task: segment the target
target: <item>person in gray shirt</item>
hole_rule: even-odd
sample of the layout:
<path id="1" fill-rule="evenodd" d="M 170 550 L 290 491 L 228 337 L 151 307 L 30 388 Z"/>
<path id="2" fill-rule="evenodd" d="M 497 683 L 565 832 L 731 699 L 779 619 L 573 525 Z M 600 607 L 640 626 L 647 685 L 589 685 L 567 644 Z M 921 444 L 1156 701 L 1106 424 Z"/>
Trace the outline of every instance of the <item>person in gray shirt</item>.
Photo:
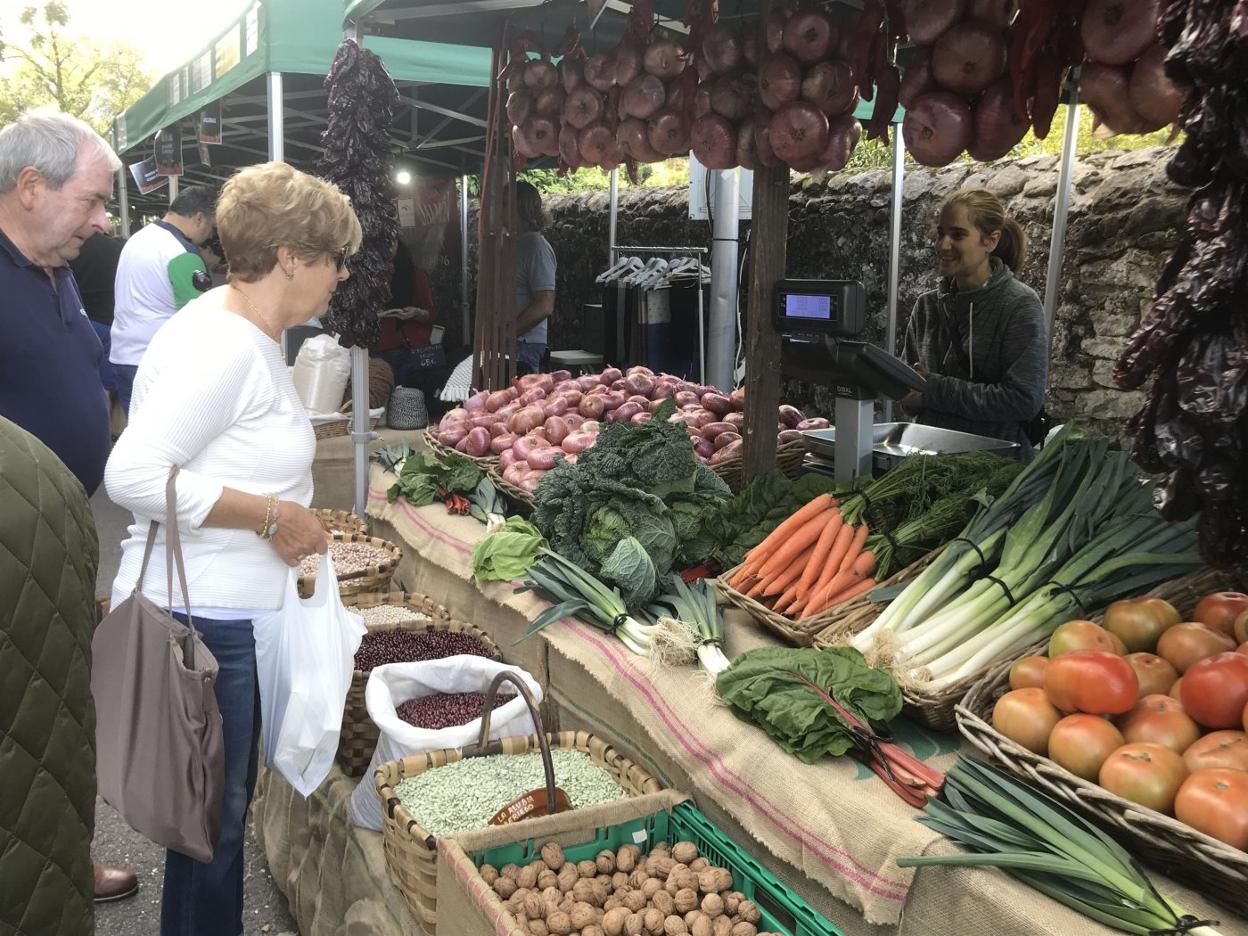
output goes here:
<path id="1" fill-rule="evenodd" d="M 515 280 L 516 290 L 516 307 L 517 360 L 534 372 L 540 371 L 548 344 L 548 320 L 554 309 L 557 262 L 554 250 L 541 232 L 546 227 L 546 217 L 539 192 L 531 183 L 518 181 L 516 194 L 521 233 L 517 239 Z"/>
<path id="2" fill-rule="evenodd" d="M 1047 381 L 1048 341 L 1042 303 L 1035 291 L 1014 277 L 1026 254 L 1026 236 L 1018 222 L 1007 216 L 998 197 L 986 190 L 968 189 L 952 192 L 941 206 L 936 235 L 939 280 L 936 288 L 919 296 L 906 331 L 903 355 L 928 382 L 922 393 L 909 393 L 901 402 L 922 423 L 1017 442 L 1024 460 L 1033 452 L 1027 428 L 1041 411 Z"/>

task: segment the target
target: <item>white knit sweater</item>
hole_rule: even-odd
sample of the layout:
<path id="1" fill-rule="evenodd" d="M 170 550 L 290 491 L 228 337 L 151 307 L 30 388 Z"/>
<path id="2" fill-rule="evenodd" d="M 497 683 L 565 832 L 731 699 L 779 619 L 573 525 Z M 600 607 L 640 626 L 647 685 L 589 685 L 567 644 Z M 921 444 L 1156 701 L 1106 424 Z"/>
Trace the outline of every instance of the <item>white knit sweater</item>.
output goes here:
<path id="1" fill-rule="evenodd" d="M 251 531 L 202 526 L 225 487 L 309 505 L 312 495 L 311 466 L 315 451 L 315 435 L 275 342 L 248 321 L 223 307 L 228 287 L 219 287 L 188 304 L 157 332 L 143 357 L 135 379 L 128 427 L 116 443 L 106 468 L 105 483 L 111 500 L 135 513 L 113 589 L 113 602 L 121 601 L 135 589 L 151 518 L 164 521 L 166 483 L 171 466 L 178 465 L 177 508 L 191 607 L 248 611 L 273 610 L 281 607 L 288 570 L 270 544 Z M 159 605 L 167 602 L 163 522 L 142 591 Z M 175 579 L 173 607 L 183 606 L 180 590 Z"/>

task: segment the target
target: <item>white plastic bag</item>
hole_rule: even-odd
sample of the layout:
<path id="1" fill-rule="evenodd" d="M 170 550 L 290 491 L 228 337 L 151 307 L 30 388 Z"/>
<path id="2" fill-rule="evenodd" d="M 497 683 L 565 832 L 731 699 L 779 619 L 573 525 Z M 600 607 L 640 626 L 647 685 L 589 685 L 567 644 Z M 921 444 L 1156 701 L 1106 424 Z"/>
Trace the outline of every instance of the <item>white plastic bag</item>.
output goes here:
<path id="1" fill-rule="evenodd" d="M 354 656 L 366 631 L 362 618 L 343 606 L 333 565 L 327 553 L 321 560 L 312 597 L 304 601 L 298 596 L 297 570 L 291 569 L 281 610 L 255 618 L 253 624 L 263 725 L 263 747 L 266 765 L 274 769 L 306 798 L 328 775 L 337 749 L 346 697 L 354 669 Z"/>
<path id="2" fill-rule="evenodd" d="M 307 410 L 316 413 L 334 413 L 341 406 L 351 371 L 350 352 L 341 346 L 332 335 L 322 334 L 308 339 L 301 345 L 292 370 L 292 378 L 297 394 Z"/>
<path id="3" fill-rule="evenodd" d="M 482 719 L 478 718 L 463 725 L 434 730 L 417 728 L 399 718 L 396 711 L 398 706 L 414 698 L 437 693 L 485 692 L 499 671 L 515 672 L 540 704 L 542 689 L 532 676 L 520 668 L 475 655 L 458 655 L 437 660 L 387 664 L 372 669 L 366 688 L 366 704 L 370 717 L 380 730 L 380 736 L 370 764 L 352 796 L 352 824 L 378 831 L 382 831 L 383 815 L 374 780 L 374 770 L 385 762 L 430 751 L 474 745 L 479 739 Z M 498 690 L 499 696 L 514 695 L 512 699 L 497 707 L 492 713 L 490 739 L 531 734 L 536 731 L 528 706 L 511 683 L 504 683 Z"/>

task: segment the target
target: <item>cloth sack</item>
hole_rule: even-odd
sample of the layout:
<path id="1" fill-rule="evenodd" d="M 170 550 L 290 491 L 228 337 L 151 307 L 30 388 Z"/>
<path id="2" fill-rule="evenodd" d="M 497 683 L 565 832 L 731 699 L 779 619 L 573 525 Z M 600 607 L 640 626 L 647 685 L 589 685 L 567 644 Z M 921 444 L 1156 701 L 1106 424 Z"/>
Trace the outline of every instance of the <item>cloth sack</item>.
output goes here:
<path id="1" fill-rule="evenodd" d="M 262 735 L 265 761 L 306 798 L 318 787 L 330 771 L 338 744 L 346 696 L 353 675 L 355 654 L 366 630 L 361 616 L 343 607 L 334 568 L 328 554 L 322 557 L 313 595 L 304 601 L 298 595 L 298 570 L 289 571 L 282 609 L 256 618 L 253 623 L 263 724 Z"/>
<path id="2" fill-rule="evenodd" d="M 509 671 L 518 675 L 540 704 L 543 693 L 538 682 L 524 669 L 474 655 L 458 655 L 437 660 L 387 664 L 374 668 L 370 674 L 365 693 L 366 708 L 381 732 L 368 769 L 352 794 L 351 821 L 355 825 L 381 832 L 384 818 L 374 779 L 374 771 L 382 764 L 408 756 L 437 750 L 459 748 L 476 744 L 479 739 L 482 719 L 478 718 L 463 725 L 434 730 L 417 728 L 402 720 L 395 709 L 413 698 L 440 693 L 485 692 L 498 672 Z M 492 712 L 489 739 L 533 734 L 537 730 L 526 702 L 518 693 Z M 504 683 L 498 690 L 500 696 L 517 693 L 514 686 Z"/>
<path id="3" fill-rule="evenodd" d="M 351 372 L 350 352 L 339 344 L 332 335 L 322 334 L 308 339 L 301 345 L 292 370 L 292 378 L 297 394 L 307 410 L 314 413 L 331 413 L 337 411 L 342 402 Z"/>
<path id="4" fill-rule="evenodd" d="M 158 523 L 151 522 L 140 572 L 133 593 L 102 620 L 93 637 L 92 691 L 96 708 L 96 769 L 99 795 L 117 810 L 132 827 L 153 842 L 203 862 L 211 860 L 219 832 L 224 779 L 222 723 L 214 689 L 220 667 L 192 624 L 184 625 L 141 593 L 142 586 L 154 547 Z M 176 465 L 170 473 L 166 489 L 167 507 L 165 545 L 169 596 L 173 595 L 173 571 L 176 564 L 184 607 L 190 607 L 176 515 Z"/>

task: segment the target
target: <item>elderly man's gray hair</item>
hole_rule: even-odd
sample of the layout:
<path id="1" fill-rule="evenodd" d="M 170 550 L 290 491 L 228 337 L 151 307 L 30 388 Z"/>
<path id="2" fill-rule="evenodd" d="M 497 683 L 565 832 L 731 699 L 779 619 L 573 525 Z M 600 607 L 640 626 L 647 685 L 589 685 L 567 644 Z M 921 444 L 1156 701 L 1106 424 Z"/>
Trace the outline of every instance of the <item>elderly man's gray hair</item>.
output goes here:
<path id="1" fill-rule="evenodd" d="M 60 190 L 74 174 L 80 155 L 91 154 L 107 162 L 114 173 L 123 165 L 110 145 L 85 122 L 51 108 L 28 111 L 0 131 L 0 195 L 9 192 L 16 186 L 19 175 L 28 166 L 38 170 L 53 190 Z"/>

